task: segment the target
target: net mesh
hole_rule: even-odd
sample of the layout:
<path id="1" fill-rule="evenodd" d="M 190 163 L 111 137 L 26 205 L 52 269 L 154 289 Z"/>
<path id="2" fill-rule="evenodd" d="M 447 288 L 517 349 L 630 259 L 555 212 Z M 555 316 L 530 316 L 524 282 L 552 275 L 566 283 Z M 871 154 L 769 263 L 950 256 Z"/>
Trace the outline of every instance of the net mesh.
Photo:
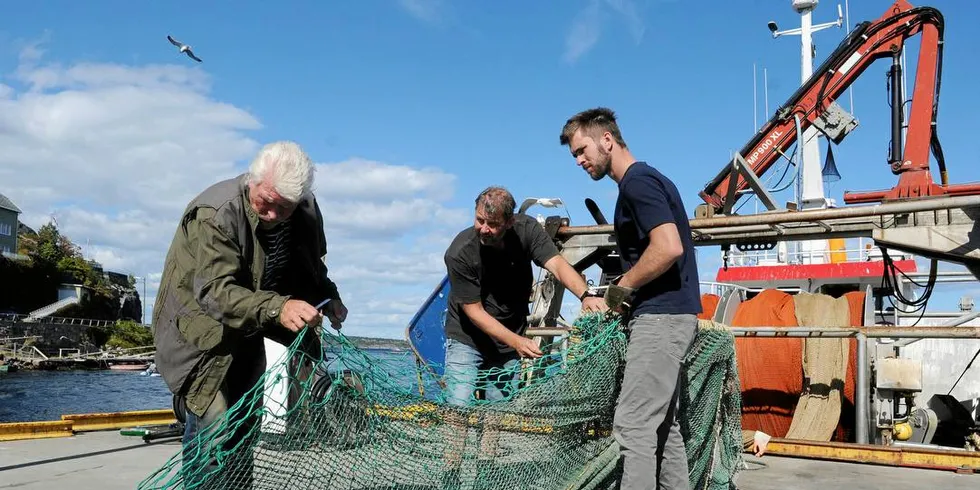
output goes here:
<path id="1" fill-rule="evenodd" d="M 184 488 L 214 489 L 241 488 L 267 489 L 294 488 L 370 489 L 492 488 L 587 489 L 613 488 L 621 470 L 618 447 L 612 436 L 612 422 L 628 339 L 617 317 L 580 316 L 567 336 L 540 347 L 545 356 L 508 369 L 490 369 L 480 373 L 490 380 L 519 377 L 518 387 L 498 400 L 475 399 L 466 407 L 448 405 L 442 379 L 423 367 L 408 373 L 404 363 L 390 361 L 358 348 L 341 334 L 322 333 L 322 349 L 309 349 L 300 337 L 249 392 L 140 485 L 141 489 Z M 732 334 L 723 326 L 702 320 L 686 363 L 687 382 L 682 384 L 681 419 L 687 442 L 691 487 L 697 489 L 734 488 L 733 482 L 741 464 L 740 397 Z M 282 387 L 289 395 L 287 404 L 271 403 L 266 393 Z M 323 369 L 330 353 L 345 368 L 332 371 Z"/>

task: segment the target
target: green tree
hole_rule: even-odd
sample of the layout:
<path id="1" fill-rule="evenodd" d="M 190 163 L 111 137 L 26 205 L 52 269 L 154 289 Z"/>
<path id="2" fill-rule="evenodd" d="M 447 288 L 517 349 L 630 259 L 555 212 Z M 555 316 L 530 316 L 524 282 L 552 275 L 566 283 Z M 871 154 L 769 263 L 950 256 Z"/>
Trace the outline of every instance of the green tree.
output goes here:
<path id="1" fill-rule="evenodd" d="M 56 291 L 59 284 L 63 282 L 79 283 L 91 289 L 84 303 L 71 306 L 59 312 L 59 316 L 94 319 L 115 320 L 119 318 L 123 292 L 112 286 L 83 256 L 80 248 L 58 230 L 54 223 L 47 223 L 36 232 L 21 232 L 20 252 L 30 258 L 30 263 L 26 266 L 0 261 L 0 273 L 9 280 L 0 286 L 1 307 L 26 312 L 51 303 L 57 299 Z M 135 288 L 135 279 L 130 277 L 130 289 Z M 104 332 L 91 332 L 97 337 L 109 334 Z"/>
<path id="2" fill-rule="evenodd" d="M 142 347 L 153 345 L 153 338 L 151 330 L 144 326 L 131 321 L 120 321 L 113 324 L 111 336 L 105 345 L 112 347 L 125 348 Z"/>
<path id="3" fill-rule="evenodd" d="M 61 234 L 57 227 L 52 223 L 47 223 L 39 229 L 35 247 L 31 254 L 31 258 L 47 264 L 57 266 L 62 259 L 67 258 L 76 257 L 81 258 L 81 251 L 69 238 Z"/>
<path id="4" fill-rule="evenodd" d="M 80 257 L 71 256 L 61 258 L 57 264 L 57 268 L 64 276 L 72 278 L 74 281 L 93 288 L 95 280 L 92 268 L 85 260 Z"/>
<path id="5" fill-rule="evenodd" d="M 35 249 L 38 239 L 37 233 L 31 229 L 25 226 L 23 231 L 18 231 L 18 248 L 17 253 L 27 256 L 30 256 Z"/>

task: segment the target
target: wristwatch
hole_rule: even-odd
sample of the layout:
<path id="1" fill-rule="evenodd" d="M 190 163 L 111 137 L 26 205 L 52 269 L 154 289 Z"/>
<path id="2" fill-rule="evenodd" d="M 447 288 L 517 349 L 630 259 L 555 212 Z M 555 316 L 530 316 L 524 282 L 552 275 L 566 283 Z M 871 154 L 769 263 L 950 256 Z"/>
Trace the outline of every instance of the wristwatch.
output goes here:
<path id="1" fill-rule="evenodd" d="M 580 301 L 585 299 L 587 297 L 602 297 L 598 294 L 599 293 L 591 288 L 587 288 L 579 297 Z"/>

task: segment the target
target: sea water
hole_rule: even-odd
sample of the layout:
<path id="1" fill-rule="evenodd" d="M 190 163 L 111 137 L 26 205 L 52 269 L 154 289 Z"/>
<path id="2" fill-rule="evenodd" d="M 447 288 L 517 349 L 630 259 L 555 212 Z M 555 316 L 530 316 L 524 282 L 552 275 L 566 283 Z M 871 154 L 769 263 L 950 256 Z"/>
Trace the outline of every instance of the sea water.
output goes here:
<path id="1" fill-rule="evenodd" d="M 172 395 L 161 376 L 145 376 L 139 371 L 88 370 L 64 371 L 33 371 L 21 370 L 12 373 L 0 374 L 0 423 L 11 422 L 58 420 L 65 414 L 113 412 L 172 408 Z M 410 351 L 393 351 L 381 349 L 370 349 L 365 351 L 369 356 L 382 360 L 390 366 L 404 366 L 397 371 L 404 374 L 406 383 L 411 383 L 415 378 L 416 369 L 414 357 Z M 330 371 L 342 367 L 337 364 L 330 364 Z"/>

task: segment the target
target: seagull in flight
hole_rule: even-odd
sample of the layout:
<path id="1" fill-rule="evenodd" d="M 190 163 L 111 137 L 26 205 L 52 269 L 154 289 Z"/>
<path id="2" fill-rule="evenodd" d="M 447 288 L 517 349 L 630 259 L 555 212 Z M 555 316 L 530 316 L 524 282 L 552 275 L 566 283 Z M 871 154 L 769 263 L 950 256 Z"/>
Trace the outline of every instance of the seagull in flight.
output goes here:
<path id="1" fill-rule="evenodd" d="M 178 47 L 180 52 L 185 54 L 192 59 L 198 62 L 202 62 L 202 60 L 193 54 L 190 46 L 182 43 L 174 39 L 172 36 L 168 35 L 167 38 L 171 44 Z"/>

